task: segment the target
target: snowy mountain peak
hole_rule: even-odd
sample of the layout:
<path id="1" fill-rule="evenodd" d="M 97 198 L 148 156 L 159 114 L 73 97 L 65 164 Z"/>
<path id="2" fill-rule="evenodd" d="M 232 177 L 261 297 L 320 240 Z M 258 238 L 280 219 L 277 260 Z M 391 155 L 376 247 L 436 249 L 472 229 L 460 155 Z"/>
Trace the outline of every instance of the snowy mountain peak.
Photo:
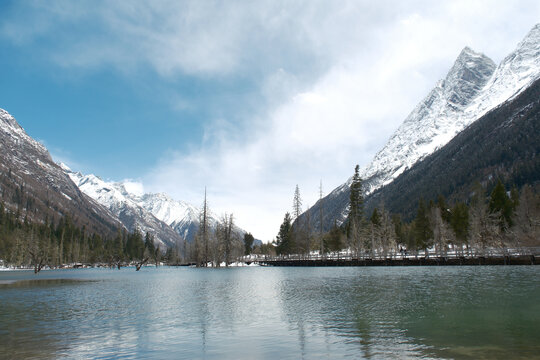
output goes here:
<path id="1" fill-rule="evenodd" d="M 183 240 L 191 242 L 194 238 L 199 226 L 199 219 L 200 209 L 186 202 L 175 200 L 165 193 L 139 193 L 142 188 L 142 184 L 128 180 L 121 182 L 107 182 L 92 174 L 86 175 L 70 170 L 68 166 L 63 170 L 83 192 L 107 208 L 131 231 L 137 229 L 144 233 L 148 231 L 154 235 L 156 242 L 171 246 Z M 210 210 L 208 214 L 210 227 L 216 228 L 218 221 L 216 216 Z M 234 233 L 240 238 L 245 234 L 244 230 L 234 226 Z M 136 191 L 133 190 L 134 184 L 141 187 Z"/>
<path id="2" fill-rule="evenodd" d="M 95 232 L 105 236 L 110 235 L 113 229 L 121 228 L 122 224 L 108 211 L 93 200 L 82 194 L 80 190 L 66 174 L 66 170 L 54 162 L 46 148 L 27 134 L 14 117 L 4 110 L 0 108 L 0 173 L 10 174 L 0 181 L 5 204 L 7 208 L 17 209 L 31 221 L 57 221 L 59 217 L 69 215 L 78 226 L 85 226 L 89 233 Z M 17 203 L 10 191 L 19 187 L 24 185 L 24 197 L 32 201 Z"/>
<path id="3" fill-rule="evenodd" d="M 496 67 L 490 58 L 467 47 L 462 50 L 444 80 L 438 82 L 434 89 L 420 102 L 373 160 L 362 172 L 368 194 L 391 181 L 415 163 L 444 145 L 471 123 L 489 111 L 518 94 L 540 77 L 540 24 L 537 24 L 518 45 L 515 51 L 510 54 Z"/>
<path id="4" fill-rule="evenodd" d="M 440 80 L 429 94 L 413 110 L 383 148 L 361 174 L 365 181 L 367 193 L 370 193 L 391 181 L 416 162 L 446 143 L 451 139 L 469 123 L 467 118 L 463 116 L 466 108 L 478 95 L 489 81 L 496 67 L 492 59 L 467 47 L 460 53 L 444 80 Z"/>
<path id="5" fill-rule="evenodd" d="M 22 128 L 17 122 L 11 114 L 5 110 L 0 108 L 0 123 L 3 127 L 8 126 L 13 129 L 22 130 Z"/>
<path id="6" fill-rule="evenodd" d="M 446 144 L 473 122 L 500 105 L 512 99 L 540 78 L 540 24 L 537 24 L 507 57 L 496 67 L 490 58 L 467 47 L 462 50 L 444 79 L 439 81 L 424 99 L 417 105 L 383 147 L 375 156 L 371 163 L 361 170 L 366 195 L 391 182 L 410 167 Z M 351 178 L 348 181 L 331 192 L 324 201 L 326 205 L 338 209 L 341 216 L 334 220 L 342 220 L 346 214 L 347 200 L 346 194 L 350 188 Z"/>
<path id="7" fill-rule="evenodd" d="M 47 149 L 42 144 L 30 137 L 11 114 L 5 110 L 0 108 L 0 131 L 11 138 L 17 146 L 22 144 L 33 147 L 37 151 L 47 158 L 48 160 L 53 161 Z"/>
<path id="8" fill-rule="evenodd" d="M 107 182 L 94 175 L 84 175 L 78 172 L 74 172 L 65 166 L 65 171 L 82 192 L 89 196 L 107 208 L 120 219 L 130 231 L 137 229 L 143 233 L 148 231 L 154 235 L 157 242 L 167 245 L 172 245 L 181 238 L 191 242 L 198 230 L 200 209 L 186 202 L 175 200 L 165 193 L 141 193 L 133 190 L 133 182 L 128 181 L 120 182 Z M 218 220 L 210 211 L 209 220 L 211 227 L 216 227 Z M 235 228 L 235 232 L 242 236 L 245 232 L 243 229 Z"/>
<path id="9" fill-rule="evenodd" d="M 483 87 L 495 71 L 496 65 L 491 59 L 483 54 L 475 52 L 467 46 L 461 52 L 442 84 L 444 88 L 444 98 L 451 104 L 457 107 L 467 105 Z"/>
<path id="10" fill-rule="evenodd" d="M 197 222 L 198 220 L 199 209 L 192 205 L 182 201 L 178 201 L 171 198 L 166 193 L 148 193 L 140 197 L 137 203 L 159 219 L 174 228 L 180 223 L 193 222 Z"/>
<path id="11" fill-rule="evenodd" d="M 532 28 L 522 41 L 518 44 L 518 48 L 526 47 L 529 48 L 534 47 L 538 48 L 538 44 L 540 40 L 540 23 L 538 23 Z"/>

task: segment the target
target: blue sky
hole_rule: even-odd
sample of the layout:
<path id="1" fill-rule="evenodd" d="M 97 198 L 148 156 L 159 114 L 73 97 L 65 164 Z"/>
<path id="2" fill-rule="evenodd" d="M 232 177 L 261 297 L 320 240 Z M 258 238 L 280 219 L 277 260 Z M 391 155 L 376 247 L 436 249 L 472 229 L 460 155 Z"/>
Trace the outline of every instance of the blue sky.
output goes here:
<path id="1" fill-rule="evenodd" d="M 167 192 L 175 198 L 200 204 L 205 185 L 209 188 L 210 203 L 216 213 L 234 212 L 238 224 L 266 241 L 275 236 L 284 213 L 291 208 L 295 184 L 299 185 L 306 206 L 316 201 L 320 179 L 327 193 L 350 177 L 355 164 L 366 165 L 410 111 L 446 73 L 463 47 L 469 46 L 499 62 L 540 18 L 540 6 L 537 1 L 405 1 L 149 1 L 4 1 L 0 1 L 0 106 L 10 112 L 31 136 L 45 143 L 56 160 L 65 162 L 74 169 L 116 181 L 130 179 L 141 183 L 146 191 Z"/>

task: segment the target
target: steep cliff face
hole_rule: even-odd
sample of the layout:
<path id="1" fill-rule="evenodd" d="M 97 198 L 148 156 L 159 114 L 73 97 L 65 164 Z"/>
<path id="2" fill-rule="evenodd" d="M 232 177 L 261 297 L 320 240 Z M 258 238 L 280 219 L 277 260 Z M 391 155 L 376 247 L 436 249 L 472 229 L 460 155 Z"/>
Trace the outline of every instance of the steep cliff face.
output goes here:
<path id="1" fill-rule="evenodd" d="M 510 54 L 497 66 L 489 58 L 466 47 L 460 54 L 444 80 L 439 81 L 435 87 L 415 108 L 391 137 L 387 143 L 376 155 L 370 164 L 361 170 L 365 194 L 368 195 L 390 183 L 409 168 L 445 145 L 458 134 L 488 112 L 513 99 L 534 83 L 540 76 L 540 24 L 535 26 Z M 340 223 L 346 218 L 350 184 L 350 179 L 308 210 L 314 227 L 319 220 L 319 210 L 323 207 L 324 228 L 328 229 L 334 222 Z"/>
<path id="2" fill-rule="evenodd" d="M 475 185 L 479 183 L 489 187 L 499 179 L 506 183 L 507 190 L 513 186 L 521 187 L 526 184 L 534 186 L 540 183 L 540 106 L 540 78 L 520 94 L 487 113 L 469 126 L 443 147 L 414 165 L 389 184 L 375 191 L 366 198 L 366 207 L 368 211 L 384 202 L 385 208 L 392 212 L 401 214 L 404 219 L 411 220 L 416 214 L 418 199 L 422 197 L 427 200 L 436 200 L 439 195 L 443 195 L 449 202 L 468 201 L 475 190 Z"/>
<path id="3" fill-rule="evenodd" d="M 19 212 L 21 217 L 26 217 L 31 221 L 54 221 L 68 215 L 73 219 L 74 223 L 80 227 L 84 226 L 87 231 L 97 233 L 101 235 L 113 235 L 118 228 L 122 228 L 122 224 L 109 211 L 81 192 L 73 182 L 53 160 L 45 147 L 30 137 L 11 115 L 7 111 L 0 109 L 0 180 L 1 198 L 7 208 L 14 212 Z"/>
<path id="4" fill-rule="evenodd" d="M 365 188 L 367 194 L 390 182 L 405 170 L 415 163 L 445 144 L 468 125 L 474 117 L 470 116 L 464 116 L 469 105 L 480 93 L 493 74 L 496 67 L 492 60 L 482 54 L 477 53 L 466 47 L 458 57 L 445 79 L 438 82 L 436 86 L 422 102 L 415 108 L 389 140 L 385 146 L 362 172 Z"/>

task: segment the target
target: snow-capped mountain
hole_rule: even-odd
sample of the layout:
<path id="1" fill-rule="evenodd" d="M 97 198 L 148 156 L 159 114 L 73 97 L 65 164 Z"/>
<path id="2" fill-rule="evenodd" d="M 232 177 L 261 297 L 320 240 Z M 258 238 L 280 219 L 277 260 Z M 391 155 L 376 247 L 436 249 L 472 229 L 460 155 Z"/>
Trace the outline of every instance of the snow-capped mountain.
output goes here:
<path id="1" fill-rule="evenodd" d="M 475 121 L 444 146 L 413 166 L 389 184 L 375 191 L 366 198 L 365 207 L 367 215 L 382 203 L 386 209 L 393 213 L 398 213 L 407 221 L 415 217 L 419 198 L 434 200 L 440 195 L 444 196 L 449 204 L 469 201 L 471 196 L 477 189 L 479 183 L 489 188 L 500 178 L 507 184 L 515 184 L 518 188 L 526 184 L 533 186 L 540 183 L 540 159 L 538 155 L 540 151 L 540 78 L 520 94 L 505 102 Z"/>
<path id="2" fill-rule="evenodd" d="M 73 172 L 70 168 L 63 164 L 61 165 L 64 171 L 80 189 L 84 193 L 105 207 L 120 220 L 129 231 L 139 230 L 144 235 L 147 231 L 154 236 L 155 243 L 163 249 L 173 246 L 177 246 L 183 242 L 183 238 L 172 229 L 165 223 L 156 217 L 150 212 L 138 204 L 138 196 L 129 192 L 123 183 L 119 182 L 107 182 L 94 175 L 84 175 L 79 172 Z"/>
<path id="3" fill-rule="evenodd" d="M 514 97 L 540 77 L 540 24 L 537 24 L 518 45 L 516 50 L 509 55 L 496 67 L 492 60 L 482 54 L 477 53 L 466 47 L 459 56 L 445 79 L 438 82 L 436 86 L 430 93 L 410 114 L 368 166 L 361 172 L 367 194 L 390 182 L 415 163 L 444 145 L 470 124 L 492 109 Z"/>
<path id="4" fill-rule="evenodd" d="M 444 80 L 440 80 L 435 87 L 414 109 L 390 138 L 386 144 L 375 156 L 371 163 L 361 170 L 360 174 L 362 178 L 366 195 L 391 182 L 412 166 L 446 144 L 469 125 L 494 108 L 514 98 L 540 77 L 540 24 L 537 24 L 508 56 L 497 67 L 490 58 L 466 47 L 460 54 Z M 346 217 L 351 177 L 347 182 L 335 189 L 323 200 L 325 208 L 329 215 L 325 222 L 326 228 L 336 220 L 340 222 Z M 318 212 L 320 204 L 318 203 L 307 211 Z"/>
<path id="5" fill-rule="evenodd" d="M 172 229 L 189 242 L 193 240 L 199 226 L 199 217 L 201 212 L 200 208 L 194 206 L 186 202 L 173 199 L 164 193 L 148 193 L 138 197 L 134 197 L 138 205 L 150 212 L 157 218 L 169 225 Z M 210 227 L 215 229 L 219 221 L 215 214 L 210 209 L 208 218 Z M 233 231 L 238 238 L 242 239 L 246 231 L 236 226 L 233 226 Z M 262 241 L 255 239 L 254 245 L 260 245 Z"/>
<path id="6" fill-rule="evenodd" d="M 492 60 L 482 54 L 477 53 L 466 47 L 460 54 L 445 79 L 438 82 L 436 86 L 422 102 L 420 102 L 393 135 L 382 150 L 377 153 L 373 160 L 361 173 L 367 194 L 391 181 L 416 162 L 448 142 L 471 122 L 473 118 L 472 113 L 467 112 L 469 105 L 480 93 L 493 74 L 496 67 Z"/>
<path id="7" fill-rule="evenodd" d="M 78 226 L 85 226 L 87 230 L 101 235 L 114 236 L 117 230 L 124 227 L 130 231 L 137 229 L 144 234 L 148 232 L 153 235 L 156 243 L 163 249 L 181 244 L 184 240 L 191 241 L 194 237 L 199 225 L 199 209 L 185 202 L 173 200 L 165 194 L 137 194 L 130 191 L 123 182 L 107 182 L 94 175 L 85 175 L 71 170 L 68 166 L 54 162 L 45 146 L 30 137 L 11 115 L 6 111 L 0 108 L 0 188 L 1 200 L 7 208 L 13 211 L 20 211 L 21 215 L 33 221 L 50 221 L 68 214 Z M 210 215 L 210 226 L 215 228 L 218 222 L 217 217 Z M 246 231 L 235 227 L 235 233 L 241 238 Z"/>
<path id="8" fill-rule="evenodd" d="M 123 225 L 106 209 L 89 197 L 83 194 L 73 182 L 52 159 L 47 149 L 41 144 L 28 135 L 12 116 L 6 110 L 0 109 L 0 186 L 1 200 L 8 209 L 19 212 L 23 216 L 32 221 L 58 221 L 60 217 L 69 216 L 76 225 L 85 227 L 88 232 L 107 236 L 112 234 Z"/>
<path id="9" fill-rule="evenodd" d="M 199 219 L 200 209 L 192 205 L 182 201 L 178 201 L 171 198 L 166 193 L 148 193 L 137 198 L 137 203 L 142 207 L 167 224 L 177 233 L 189 242 L 192 241 L 199 227 Z M 217 222 L 214 217 L 209 217 L 210 224 L 214 227 Z"/>
<path id="10" fill-rule="evenodd" d="M 154 235 L 156 241 L 166 246 L 174 246 L 186 240 L 191 243 L 199 227 L 199 219 L 200 209 L 186 202 L 175 200 L 163 193 L 155 193 L 137 194 L 129 191 L 123 182 L 107 182 L 94 175 L 84 175 L 78 172 L 73 172 L 67 166 L 62 165 L 65 171 L 83 192 L 107 208 L 131 231 L 137 229 L 143 233 L 148 232 Z M 211 212 L 209 218 L 210 227 L 215 228 L 219 222 Z M 245 231 L 235 226 L 235 233 L 242 238 Z"/>

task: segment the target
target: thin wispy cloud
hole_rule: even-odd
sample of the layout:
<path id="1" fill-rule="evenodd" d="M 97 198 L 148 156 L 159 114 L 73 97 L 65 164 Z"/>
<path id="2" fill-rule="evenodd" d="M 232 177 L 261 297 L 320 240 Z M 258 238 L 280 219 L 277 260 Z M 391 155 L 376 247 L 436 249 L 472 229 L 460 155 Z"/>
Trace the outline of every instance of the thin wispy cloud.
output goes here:
<path id="1" fill-rule="evenodd" d="M 348 178 L 356 164 L 366 165 L 411 110 L 447 71 L 463 47 L 470 46 L 499 62 L 539 19 L 540 5 L 533 1 L 485 1 L 411 2 L 387 1 L 307 1 L 287 2 L 269 1 L 97 2 L 35 3 L 24 14 L 26 22 L 22 22 L 17 12 L 9 19 L 0 22 L 0 36 L 22 47 L 46 40 L 47 46 L 39 48 L 39 53 L 52 64 L 72 71 L 89 72 L 110 68 L 126 77 L 136 78 L 143 69 L 148 69 L 165 82 L 174 84 L 189 78 L 195 87 L 199 81 L 229 90 L 226 104 L 205 102 L 205 93 L 196 102 L 212 110 L 209 117 L 199 119 L 203 129 L 202 137 L 191 140 L 187 150 L 171 147 L 166 153 L 155 153 L 155 162 L 150 171 L 139 174 L 147 191 L 166 191 L 176 198 L 199 204 L 206 185 L 215 212 L 233 212 L 240 226 L 262 239 L 269 240 L 275 235 L 285 212 L 291 210 L 294 185 L 299 184 L 306 205 L 316 202 L 320 179 L 327 193 Z M 165 94 L 172 108 L 197 110 L 181 92 L 173 88 Z M 240 85 L 250 83 L 248 91 Z M 59 34 L 53 42 L 50 36 Z"/>

